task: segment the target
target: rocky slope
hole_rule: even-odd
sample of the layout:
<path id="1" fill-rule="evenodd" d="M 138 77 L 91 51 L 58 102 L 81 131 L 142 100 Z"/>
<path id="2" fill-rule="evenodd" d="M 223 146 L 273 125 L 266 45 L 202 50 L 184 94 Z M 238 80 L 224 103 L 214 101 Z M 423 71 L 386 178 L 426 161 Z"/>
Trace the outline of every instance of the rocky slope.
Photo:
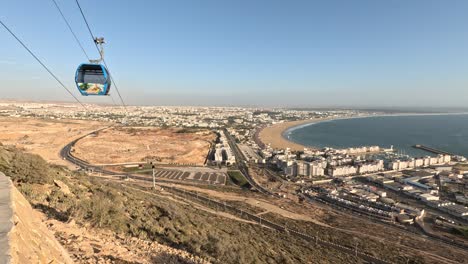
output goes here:
<path id="1" fill-rule="evenodd" d="M 10 218 L 11 223 L 8 234 L 8 251 L 11 263 L 73 263 L 68 254 L 42 221 L 40 213 L 34 210 L 22 194 L 10 183 L 9 186 L 5 186 L 1 191 L 10 193 L 8 198 L 11 211 Z M 7 179 L 5 175 L 0 175 L 3 179 Z M 1 202 L 7 202 L 5 200 Z M 6 213 L 4 210 L 2 213 Z"/>
<path id="2" fill-rule="evenodd" d="M 183 250 L 177 249 L 157 242 L 137 238 L 121 232 L 116 232 L 110 229 L 108 221 L 112 221 L 112 202 L 106 196 L 109 189 L 95 197 L 92 193 L 102 189 L 87 181 L 85 187 L 80 180 L 68 178 L 72 173 L 64 168 L 47 164 L 43 159 L 36 155 L 24 153 L 13 147 L 0 145 L 0 171 L 4 171 L 8 177 L 1 173 L 0 178 L 0 263 L 184 263 L 205 263 L 205 260 Z M 106 204 L 100 202 L 106 200 Z"/>

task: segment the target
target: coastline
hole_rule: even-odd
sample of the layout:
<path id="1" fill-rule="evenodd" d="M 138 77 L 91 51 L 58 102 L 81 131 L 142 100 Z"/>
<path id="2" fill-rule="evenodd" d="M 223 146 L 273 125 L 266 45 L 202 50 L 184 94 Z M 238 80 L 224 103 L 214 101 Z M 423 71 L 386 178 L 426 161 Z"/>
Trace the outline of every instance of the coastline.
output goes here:
<path id="1" fill-rule="evenodd" d="M 279 123 L 263 128 L 259 133 L 258 137 L 261 142 L 266 145 L 270 144 L 271 147 L 275 149 L 282 149 L 289 148 L 294 151 L 301 151 L 305 148 L 314 149 L 314 147 L 300 144 L 292 141 L 287 137 L 287 133 L 288 133 L 296 129 L 326 121 L 349 119 L 362 118 L 376 117 L 399 116 L 416 116 L 439 115 L 461 115 L 468 114 L 467 112 L 461 112 L 457 113 L 410 113 L 388 114 L 364 115 L 345 117 L 314 118 L 312 119 L 294 121 Z"/>
<path id="2" fill-rule="evenodd" d="M 289 130 L 307 125 L 313 124 L 319 122 L 329 120 L 333 120 L 333 118 L 314 118 L 316 119 L 311 119 L 294 121 L 279 123 L 263 128 L 259 133 L 258 137 L 261 142 L 266 145 L 270 145 L 273 149 L 282 149 L 289 148 L 295 151 L 300 151 L 307 147 L 301 144 L 291 141 L 284 136 L 284 133 Z"/>

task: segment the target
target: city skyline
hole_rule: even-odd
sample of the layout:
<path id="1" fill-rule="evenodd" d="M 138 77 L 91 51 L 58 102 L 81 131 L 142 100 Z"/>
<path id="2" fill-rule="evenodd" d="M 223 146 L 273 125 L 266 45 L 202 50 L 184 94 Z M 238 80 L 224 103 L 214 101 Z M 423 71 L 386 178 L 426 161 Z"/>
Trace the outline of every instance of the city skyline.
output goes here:
<path id="1" fill-rule="evenodd" d="M 213 1 L 197 4 L 187 2 L 135 4 L 130 6 L 121 0 L 114 4 L 104 1 L 96 5 L 84 0 L 82 5 L 96 34 L 107 38 L 106 57 L 127 105 L 178 105 L 286 107 L 465 107 L 468 96 L 466 73 L 468 69 L 468 35 L 463 27 L 467 20 L 463 11 L 468 5 L 462 1 L 446 3 L 421 1 L 388 3 L 375 3 L 371 1 L 359 1 L 352 4 L 298 2 L 287 6 L 271 1 L 218 3 Z M 52 69 L 74 94 L 78 95 L 73 80 L 76 67 L 86 60 L 51 1 L 42 2 L 22 0 L 11 4 L 1 4 L 2 10 L 8 10 L 1 18 Z M 0 32 L 5 47 L 0 53 L 0 77 L 3 81 L 2 99 L 47 100 L 68 101 L 72 100 L 22 48 L 2 28 Z M 90 56 L 97 55 L 74 2 L 57 1 Z M 113 103 L 109 98 L 99 99 L 87 97 L 79 97 L 85 103 Z M 115 89 L 110 91 L 116 101 Z M 32 7 L 27 10 L 23 9 L 24 4 Z"/>

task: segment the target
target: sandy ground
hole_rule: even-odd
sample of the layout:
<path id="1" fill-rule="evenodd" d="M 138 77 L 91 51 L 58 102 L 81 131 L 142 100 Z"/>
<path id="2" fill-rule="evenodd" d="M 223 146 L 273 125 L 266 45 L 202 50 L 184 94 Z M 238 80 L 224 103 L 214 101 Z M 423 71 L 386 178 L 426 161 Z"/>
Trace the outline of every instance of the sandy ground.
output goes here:
<path id="1" fill-rule="evenodd" d="M 144 161 L 147 159 L 158 162 L 165 163 L 172 163 L 198 165 L 203 165 L 210 147 L 210 143 L 215 139 L 215 135 L 211 131 L 205 130 L 199 132 L 183 133 L 177 133 L 181 129 L 173 128 L 164 129 L 162 128 L 111 128 L 100 132 L 94 136 L 89 136 L 79 141 L 75 146 L 74 155 L 91 163 L 96 164 L 108 164 L 138 162 Z"/>
<path id="2" fill-rule="evenodd" d="M 18 148 L 23 149 L 27 152 L 37 154 L 41 156 L 46 160 L 55 164 L 64 165 L 68 165 L 68 163 L 62 160 L 59 155 L 60 149 L 74 139 L 102 127 L 109 125 L 101 122 L 74 120 L 50 120 L 26 118 L 0 117 L 0 142 L 5 145 L 14 145 Z"/>
<path id="3" fill-rule="evenodd" d="M 280 149 L 290 148 L 292 150 L 299 151 L 303 150 L 305 146 L 288 140 L 282 136 L 284 131 L 291 127 L 298 126 L 303 124 L 312 123 L 325 120 L 326 119 L 310 119 L 306 120 L 294 121 L 289 122 L 279 123 L 263 128 L 259 135 L 259 139 L 266 145 L 270 144 L 271 148 Z"/>

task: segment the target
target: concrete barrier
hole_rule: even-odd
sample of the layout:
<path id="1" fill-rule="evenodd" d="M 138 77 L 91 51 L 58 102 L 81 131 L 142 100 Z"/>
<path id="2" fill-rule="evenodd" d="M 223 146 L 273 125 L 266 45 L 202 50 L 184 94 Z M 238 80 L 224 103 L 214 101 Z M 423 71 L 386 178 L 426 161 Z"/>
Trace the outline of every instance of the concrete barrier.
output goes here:
<path id="1" fill-rule="evenodd" d="M 12 184 L 10 179 L 0 172 L 0 264 L 12 263 L 11 262 L 10 243 L 9 234 L 13 226 L 13 213 L 11 195 L 11 190 Z"/>

